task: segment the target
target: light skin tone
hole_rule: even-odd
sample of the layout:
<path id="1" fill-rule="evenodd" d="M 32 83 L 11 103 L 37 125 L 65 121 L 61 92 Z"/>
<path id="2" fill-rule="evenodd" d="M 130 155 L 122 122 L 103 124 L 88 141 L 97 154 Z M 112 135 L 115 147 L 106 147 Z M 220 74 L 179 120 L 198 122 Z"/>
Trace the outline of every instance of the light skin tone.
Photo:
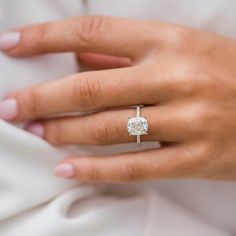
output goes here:
<path id="1" fill-rule="evenodd" d="M 40 136 L 52 144 L 57 146 L 69 144 L 105 145 L 135 142 L 135 137 L 127 135 L 127 117 L 134 116 L 135 110 L 131 106 L 143 103 L 142 115 L 147 117 L 149 124 L 148 135 L 142 136 L 142 141 L 159 141 L 163 144 L 161 148 L 144 151 L 107 156 L 78 157 L 67 157 L 54 171 L 56 175 L 67 178 L 73 178 L 90 182 L 125 182 L 162 179 L 167 178 L 186 178 L 228 180 L 236 180 L 236 42 L 215 34 L 174 25 L 166 24 L 155 21 L 142 21 L 100 16 L 90 16 L 63 21 L 31 26 L 4 34 L 0 37 L 0 48 L 11 57 L 19 57 L 61 52 L 74 52 L 78 55 L 80 62 L 95 70 L 76 74 L 51 82 L 38 85 L 10 94 L 0 104 L 0 117 L 11 122 L 30 122 L 26 129 L 31 132 Z M 90 112 L 86 115 L 51 118 L 69 112 Z"/>

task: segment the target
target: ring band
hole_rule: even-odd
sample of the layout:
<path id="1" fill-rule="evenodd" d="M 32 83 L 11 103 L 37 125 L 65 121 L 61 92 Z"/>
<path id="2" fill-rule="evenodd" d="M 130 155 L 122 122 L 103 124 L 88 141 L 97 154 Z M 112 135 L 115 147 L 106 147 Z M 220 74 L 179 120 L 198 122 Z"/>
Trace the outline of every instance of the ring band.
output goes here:
<path id="1" fill-rule="evenodd" d="M 139 105 L 137 106 L 136 107 L 136 116 L 134 117 L 129 117 L 127 125 L 127 128 L 129 135 L 134 136 L 136 136 L 136 138 L 138 146 L 141 146 L 141 135 L 147 135 L 148 131 L 148 123 L 146 117 L 142 117 L 141 114 L 141 106 Z"/>

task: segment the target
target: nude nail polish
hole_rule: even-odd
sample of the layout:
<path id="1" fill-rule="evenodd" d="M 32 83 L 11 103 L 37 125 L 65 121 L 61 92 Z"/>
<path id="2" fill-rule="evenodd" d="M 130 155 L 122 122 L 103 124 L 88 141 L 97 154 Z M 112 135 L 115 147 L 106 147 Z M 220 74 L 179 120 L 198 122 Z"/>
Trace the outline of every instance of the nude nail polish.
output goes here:
<path id="1" fill-rule="evenodd" d="M 17 115 L 18 111 L 18 107 L 17 102 L 14 98 L 11 98 L 4 100 L 0 102 L 0 119 L 9 120 L 10 120 L 14 119 Z"/>
<path id="2" fill-rule="evenodd" d="M 28 124 L 30 125 L 26 126 L 25 130 L 37 136 L 42 137 L 44 136 L 44 128 L 42 124 L 40 123 L 31 123 L 33 124 Z"/>
<path id="3" fill-rule="evenodd" d="M 20 32 L 14 31 L 10 32 L 8 32 L 6 33 L 0 34 L 0 50 L 8 50 L 13 48 L 16 47 L 20 40 Z"/>
<path id="4" fill-rule="evenodd" d="M 68 163 L 63 163 L 65 164 L 61 164 L 56 167 L 55 168 L 53 172 L 55 176 L 65 178 L 71 178 L 75 176 L 76 175 L 76 171 L 74 166 L 73 165 Z"/>

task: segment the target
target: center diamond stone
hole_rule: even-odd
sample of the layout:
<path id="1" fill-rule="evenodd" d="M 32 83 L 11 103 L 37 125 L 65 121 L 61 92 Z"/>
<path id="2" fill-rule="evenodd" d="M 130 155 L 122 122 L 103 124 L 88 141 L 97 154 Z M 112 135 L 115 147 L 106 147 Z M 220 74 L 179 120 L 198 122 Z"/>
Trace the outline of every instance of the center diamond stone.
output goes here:
<path id="1" fill-rule="evenodd" d="M 147 120 L 143 117 L 131 117 L 133 118 L 129 118 L 128 122 L 127 127 L 129 134 L 134 136 L 147 134 L 148 128 L 148 124 Z"/>

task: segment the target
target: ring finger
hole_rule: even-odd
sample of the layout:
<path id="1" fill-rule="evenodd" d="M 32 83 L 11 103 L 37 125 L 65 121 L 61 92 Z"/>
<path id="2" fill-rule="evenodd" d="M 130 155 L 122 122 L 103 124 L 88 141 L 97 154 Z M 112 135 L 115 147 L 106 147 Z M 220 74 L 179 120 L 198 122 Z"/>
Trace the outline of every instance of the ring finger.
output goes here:
<path id="1" fill-rule="evenodd" d="M 115 110 L 111 110 L 78 117 L 59 118 L 41 122 L 42 123 L 34 123 L 29 125 L 26 129 L 30 132 L 42 137 L 54 145 L 76 144 L 97 145 L 108 145 L 113 144 L 134 142 L 136 141 L 135 136 L 129 136 L 127 129 L 127 124 L 128 118 L 135 115 L 135 109 L 127 108 L 128 109 Z M 147 135 L 142 135 L 141 137 L 142 141 L 153 141 L 176 142 L 180 142 L 187 136 L 184 128 L 187 122 L 182 119 L 181 115 L 176 113 L 175 109 L 171 109 L 166 106 L 149 106 L 147 107 L 143 107 L 141 111 L 141 115 L 147 117 L 149 129 Z"/>

